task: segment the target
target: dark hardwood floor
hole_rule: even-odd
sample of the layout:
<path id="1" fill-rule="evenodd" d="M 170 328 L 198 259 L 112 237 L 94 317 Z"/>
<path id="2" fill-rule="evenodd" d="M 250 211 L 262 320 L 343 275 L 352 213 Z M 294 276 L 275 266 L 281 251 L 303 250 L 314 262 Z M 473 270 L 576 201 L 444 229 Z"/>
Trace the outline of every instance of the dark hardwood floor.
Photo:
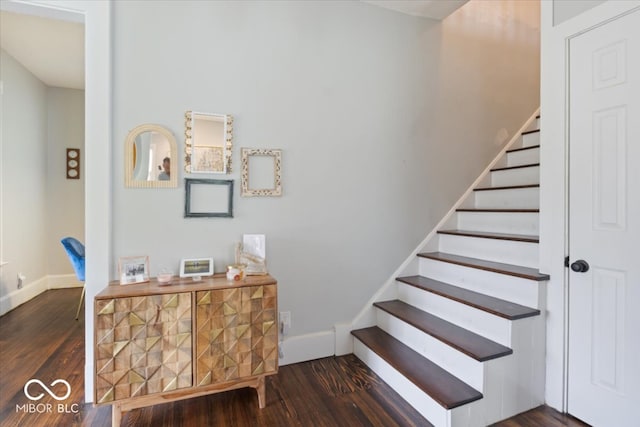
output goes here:
<path id="1" fill-rule="evenodd" d="M 123 417 L 122 426 L 199 426 L 385 426 L 428 426 L 427 421 L 423 418 L 353 355 L 339 357 L 332 357 L 281 367 L 278 375 L 269 377 L 267 384 L 267 408 L 258 409 L 256 393 L 250 389 L 239 390 L 140 409 L 129 412 Z M 111 407 L 96 407 L 84 403 L 84 322 L 74 320 L 80 289 L 50 290 L 0 318 L 0 426 L 65 426 L 111 426 Z M 529 426 L 586 426 L 581 422 L 544 406 L 494 425 L 502 427 Z M 47 394 L 40 400 L 32 402 L 24 394 L 24 385 L 31 379 L 38 379 L 48 386 L 57 379 L 67 380 L 71 387 L 71 396 L 59 402 Z M 36 383 L 28 389 L 33 396 L 43 392 Z M 59 384 L 50 388 L 59 395 L 64 393 L 65 387 Z"/>

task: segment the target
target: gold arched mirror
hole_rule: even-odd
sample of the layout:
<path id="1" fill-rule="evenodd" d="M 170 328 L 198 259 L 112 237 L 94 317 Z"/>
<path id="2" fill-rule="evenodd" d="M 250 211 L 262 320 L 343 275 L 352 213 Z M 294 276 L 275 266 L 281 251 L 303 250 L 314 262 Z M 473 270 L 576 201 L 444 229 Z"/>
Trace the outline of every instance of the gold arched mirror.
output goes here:
<path id="1" fill-rule="evenodd" d="M 130 131 L 125 142 L 125 186 L 139 188 L 177 188 L 178 165 L 177 147 L 174 135 L 167 129 L 159 125 L 151 124 L 143 124 Z"/>

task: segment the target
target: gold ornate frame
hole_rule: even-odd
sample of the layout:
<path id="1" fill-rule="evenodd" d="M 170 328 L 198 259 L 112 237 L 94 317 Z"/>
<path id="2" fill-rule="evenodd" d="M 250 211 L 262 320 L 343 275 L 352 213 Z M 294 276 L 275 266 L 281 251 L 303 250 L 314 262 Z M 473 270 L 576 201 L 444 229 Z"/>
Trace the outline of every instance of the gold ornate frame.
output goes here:
<path id="1" fill-rule="evenodd" d="M 281 173 L 281 167 L 282 151 L 278 149 L 261 149 L 241 148 L 241 163 L 242 167 L 241 180 L 241 197 L 282 196 Z M 250 156 L 268 156 L 273 157 L 274 184 L 272 188 L 263 188 L 261 189 L 249 187 L 249 176 L 250 172 L 249 163 Z"/>

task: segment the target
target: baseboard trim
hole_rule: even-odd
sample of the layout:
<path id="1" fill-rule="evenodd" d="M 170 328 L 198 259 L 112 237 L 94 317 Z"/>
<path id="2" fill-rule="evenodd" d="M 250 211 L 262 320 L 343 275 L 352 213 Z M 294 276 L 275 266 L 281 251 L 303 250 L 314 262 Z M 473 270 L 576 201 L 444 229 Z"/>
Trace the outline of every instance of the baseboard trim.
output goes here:
<path id="1" fill-rule="evenodd" d="M 291 364 L 332 356 L 335 354 L 334 341 L 334 331 L 324 331 L 302 335 L 285 337 L 280 345 L 284 357 L 279 359 L 279 366 Z"/>
<path id="2" fill-rule="evenodd" d="M 56 289 L 69 288 L 82 287 L 84 283 L 77 280 L 77 276 L 74 274 L 68 274 L 64 275 L 47 275 L 48 289 Z"/>
<path id="3" fill-rule="evenodd" d="M 0 298 L 0 316 L 29 301 L 48 289 L 48 283 L 47 276 L 46 276 L 24 285 L 21 289 L 17 289 Z"/>
<path id="4" fill-rule="evenodd" d="M 21 289 L 17 289 L 0 298 L 0 317 L 19 306 L 29 301 L 47 290 L 53 289 L 74 288 L 83 286 L 82 282 L 78 281 L 74 274 L 69 274 L 65 275 L 48 275 L 24 285 Z"/>

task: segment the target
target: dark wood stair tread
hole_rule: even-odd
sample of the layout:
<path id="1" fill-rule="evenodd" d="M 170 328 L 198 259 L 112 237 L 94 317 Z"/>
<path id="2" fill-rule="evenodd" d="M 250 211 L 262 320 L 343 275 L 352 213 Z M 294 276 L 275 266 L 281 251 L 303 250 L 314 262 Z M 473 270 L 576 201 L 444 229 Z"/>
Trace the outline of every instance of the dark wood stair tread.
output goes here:
<path id="1" fill-rule="evenodd" d="M 397 280 L 407 284 L 458 302 L 475 308 L 508 320 L 514 320 L 540 315 L 540 310 L 524 306 L 508 301 L 493 297 L 422 276 L 408 276 L 397 278 Z"/>
<path id="2" fill-rule="evenodd" d="M 490 171 L 492 172 L 508 170 L 525 168 L 534 167 L 539 167 L 541 163 L 535 163 L 531 164 L 527 164 L 512 166 L 496 168 L 491 169 Z"/>
<path id="3" fill-rule="evenodd" d="M 498 208 L 494 209 L 470 208 L 460 208 L 455 210 L 458 212 L 469 212 L 492 213 L 539 213 L 539 209 L 502 209 Z"/>
<path id="4" fill-rule="evenodd" d="M 529 150 L 533 149 L 540 148 L 540 145 L 534 145 L 532 146 L 524 147 L 520 148 L 507 150 L 506 153 L 511 153 L 520 151 Z"/>
<path id="5" fill-rule="evenodd" d="M 391 336 L 376 326 L 350 332 L 359 340 L 424 392 L 446 409 L 451 409 L 483 398 L 481 393 Z"/>
<path id="6" fill-rule="evenodd" d="M 512 234 L 502 233 L 488 232 L 465 230 L 438 230 L 437 233 L 440 234 L 454 235 L 467 237 L 486 238 L 500 240 L 516 241 L 530 243 L 539 243 L 539 236 L 530 235 Z"/>
<path id="7" fill-rule="evenodd" d="M 533 188 L 539 188 L 541 184 L 527 184 L 523 185 L 508 186 L 490 187 L 486 187 L 476 188 L 472 191 L 481 191 L 502 190 L 514 189 Z"/>
<path id="8" fill-rule="evenodd" d="M 399 300 L 374 303 L 374 306 L 390 314 L 467 355 L 480 362 L 499 358 L 513 353 L 512 349 L 488 339 L 447 321 Z"/>
<path id="9" fill-rule="evenodd" d="M 542 274 L 537 270 L 532 268 L 490 261 L 474 258 L 440 252 L 432 252 L 428 253 L 421 253 L 417 256 L 427 258 L 439 261 L 451 263 L 468 267 L 527 279 L 537 281 L 542 281 L 549 280 L 550 276 L 546 274 Z"/>
<path id="10" fill-rule="evenodd" d="M 538 129 L 535 130 L 527 131 L 526 132 L 522 132 L 522 135 L 532 134 L 533 133 L 537 133 L 541 131 Z"/>

